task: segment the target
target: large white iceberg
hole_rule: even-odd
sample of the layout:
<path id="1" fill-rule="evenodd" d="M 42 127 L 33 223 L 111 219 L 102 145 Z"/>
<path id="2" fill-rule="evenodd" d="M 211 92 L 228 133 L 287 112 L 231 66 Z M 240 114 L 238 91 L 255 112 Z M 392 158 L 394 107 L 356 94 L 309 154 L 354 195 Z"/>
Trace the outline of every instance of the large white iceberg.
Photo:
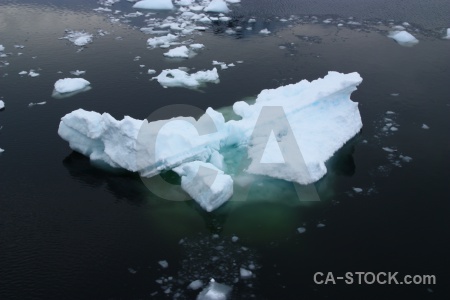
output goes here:
<path id="1" fill-rule="evenodd" d="M 358 73 L 343 74 L 336 72 L 329 72 L 324 78 L 311 81 L 303 80 L 298 83 L 261 91 L 253 105 L 240 101 L 233 104 L 233 111 L 242 118 L 225 122 L 222 114 L 210 108 L 197 120 L 190 117 L 180 117 L 172 119 L 155 121 L 137 120 L 127 116 L 121 122 L 106 113 L 87 112 L 81 109 L 72 112 L 63 117 L 60 123 L 58 133 L 64 140 L 68 141 L 71 148 L 89 157 L 94 161 L 140 173 L 144 177 L 152 177 L 166 170 L 175 170 L 182 178 L 182 186 L 201 206 L 209 211 L 214 210 L 231 196 L 230 177 L 226 173 L 227 167 L 221 159 L 221 150 L 233 147 L 246 150 L 250 162 L 245 171 L 252 174 L 264 175 L 303 184 L 315 182 L 327 173 L 325 162 L 363 127 L 357 104 L 350 99 L 350 95 L 363 80 Z M 216 174 L 217 182 L 211 183 L 211 175 L 195 172 L 200 166 Z M 282 158 L 281 162 L 269 158 L 279 156 L 281 151 Z"/>
<path id="2" fill-rule="evenodd" d="M 139 1 L 134 4 L 133 8 L 138 9 L 142 9 L 161 10 L 170 10 L 174 8 L 173 4 L 171 0 L 142 0 L 144 1 Z"/>

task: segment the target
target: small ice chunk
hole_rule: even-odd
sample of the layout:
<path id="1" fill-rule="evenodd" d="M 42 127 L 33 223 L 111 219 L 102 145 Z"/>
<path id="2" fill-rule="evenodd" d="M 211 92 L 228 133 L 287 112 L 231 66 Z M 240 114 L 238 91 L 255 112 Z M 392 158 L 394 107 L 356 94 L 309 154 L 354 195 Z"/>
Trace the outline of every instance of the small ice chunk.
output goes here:
<path id="1" fill-rule="evenodd" d="M 5 108 L 5 104 L 3 100 L 0 100 L 0 109 L 1 109 Z"/>
<path id="2" fill-rule="evenodd" d="M 223 13 L 227 13 L 230 11 L 225 1 L 221 0 L 212 0 L 209 4 L 209 5 L 205 7 L 204 11 L 208 12 Z"/>
<path id="3" fill-rule="evenodd" d="M 30 103 L 27 105 L 30 107 L 37 105 L 45 105 L 46 103 L 46 101 L 42 101 L 44 102 Z"/>
<path id="4" fill-rule="evenodd" d="M 406 31 L 392 31 L 388 36 L 388 37 L 393 39 L 399 44 L 403 46 L 411 46 L 417 44 L 419 41 L 412 35 Z"/>
<path id="5" fill-rule="evenodd" d="M 164 56 L 174 58 L 188 58 L 190 53 L 188 48 L 185 46 L 181 46 L 169 50 L 168 52 L 164 53 Z"/>
<path id="6" fill-rule="evenodd" d="M 424 129 L 430 129 L 430 127 L 428 125 L 424 124 L 423 123 L 421 128 Z"/>
<path id="7" fill-rule="evenodd" d="M 165 260 L 160 260 L 162 261 L 158 261 L 158 263 L 161 267 L 165 269 L 168 268 L 169 265 L 167 261 Z"/>
<path id="8" fill-rule="evenodd" d="M 136 270 L 132 268 L 128 268 L 129 273 L 134 274 L 138 273 L 137 272 Z"/>
<path id="9" fill-rule="evenodd" d="M 78 76 L 82 75 L 86 73 L 86 71 L 74 70 L 76 71 L 70 71 L 70 74 L 77 76 Z"/>
<path id="10" fill-rule="evenodd" d="M 167 87 L 179 87 L 196 88 L 205 83 L 211 82 L 212 83 L 219 83 L 219 76 L 215 67 L 211 70 L 201 71 L 191 74 L 189 74 L 183 70 L 175 69 L 171 69 L 163 70 L 158 76 L 151 78 L 157 80 L 162 86 Z"/>
<path id="11" fill-rule="evenodd" d="M 229 295 L 232 289 L 231 287 L 226 285 L 215 282 L 213 278 L 207 287 L 202 290 L 197 297 L 196 300 L 225 300 L 229 299 Z"/>
<path id="12" fill-rule="evenodd" d="M 317 226 L 317 228 L 324 228 L 326 225 L 323 223 L 318 223 Z"/>
<path id="13" fill-rule="evenodd" d="M 32 77 L 36 77 L 40 75 L 39 73 L 35 72 L 32 70 L 30 70 L 28 74 L 28 76 Z"/>
<path id="14" fill-rule="evenodd" d="M 401 158 L 404 162 L 408 162 L 412 161 L 412 158 L 408 156 L 406 156 L 400 155 L 399 158 Z"/>
<path id="15" fill-rule="evenodd" d="M 154 74 L 156 73 L 156 70 L 152 69 L 148 69 L 147 74 L 151 74 L 149 75 Z"/>
<path id="16" fill-rule="evenodd" d="M 396 151 L 397 150 L 387 147 L 383 147 L 382 149 L 387 152 L 392 153 Z"/>
<path id="17" fill-rule="evenodd" d="M 267 28 L 263 29 L 258 33 L 262 34 L 266 34 L 267 35 L 271 33 Z"/>
<path id="18" fill-rule="evenodd" d="M 0 153 L 3 153 L 5 150 L 1 148 L 0 149 Z"/>
<path id="19" fill-rule="evenodd" d="M 201 49 L 205 47 L 203 44 L 197 43 L 195 44 L 193 44 L 189 45 L 190 48 L 195 49 Z"/>
<path id="20" fill-rule="evenodd" d="M 144 1 L 139 1 L 134 4 L 132 8 L 139 9 L 143 9 L 162 10 L 171 10 L 174 8 L 173 4 L 171 0 L 142 0 Z"/>
<path id="21" fill-rule="evenodd" d="M 194 290 L 200 289 L 204 285 L 202 281 L 200 280 L 194 280 L 196 281 L 192 281 L 188 286 L 189 289 Z"/>
<path id="22" fill-rule="evenodd" d="M 84 79 L 80 78 L 66 78 L 64 79 L 59 79 L 54 85 L 55 91 L 60 94 L 65 93 L 69 93 L 84 89 L 85 88 L 90 85 L 90 82 Z"/>
<path id="23" fill-rule="evenodd" d="M 69 31 L 67 35 L 63 38 L 67 39 L 77 46 L 84 46 L 92 42 L 93 35 L 83 31 Z"/>
<path id="24" fill-rule="evenodd" d="M 394 126 L 391 126 L 390 129 L 392 131 L 398 131 L 398 128 Z"/>
<path id="25" fill-rule="evenodd" d="M 21 75 L 25 75 L 29 73 L 26 71 L 22 71 L 17 74 Z"/>
<path id="26" fill-rule="evenodd" d="M 449 39 L 450 41 L 450 28 L 447 28 L 446 31 L 446 35 L 442 38 L 446 39 Z"/>
<path id="27" fill-rule="evenodd" d="M 301 234 L 305 233 L 306 232 L 306 228 L 304 227 L 301 227 L 297 228 L 298 233 Z"/>
<path id="28" fill-rule="evenodd" d="M 232 236 L 231 240 L 233 241 L 231 242 L 237 242 L 239 239 L 240 238 L 236 236 Z"/>
<path id="29" fill-rule="evenodd" d="M 240 277 L 243 279 L 247 279 L 252 277 L 253 275 L 252 271 L 242 268 L 240 268 Z"/>
<path id="30" fill-rule="evenodd" d="M 170 34 L 164 36 L 149 38 L 147 41 L 147 45 L 153 48 L 173 42 L 178 39 L 178 36 Z"/>
<path id="31" fill-rule="evenodd" d="M 399 96 L 399 93 L 391 93 L 390 95 L 395 97 Z"/>
<path id="32" fill-rule="evenodd" d="M 5 48 L 4 46 L 0 44 L 0 52 L 2 52 L 6 49 Z"/>
<path id="33" fill-rule="evenodd" d="M 353 186 L 353 191 L 357 193 L 360 193 L 364 190 L 362 188 L 354 187 Z"/>

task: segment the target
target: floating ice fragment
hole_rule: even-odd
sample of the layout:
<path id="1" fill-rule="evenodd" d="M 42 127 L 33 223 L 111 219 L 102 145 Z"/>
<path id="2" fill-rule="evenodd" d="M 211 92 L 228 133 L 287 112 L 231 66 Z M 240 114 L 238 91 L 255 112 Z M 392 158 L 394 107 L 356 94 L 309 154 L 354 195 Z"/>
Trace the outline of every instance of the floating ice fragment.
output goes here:
<path id="1" fill-rule="evenodd" d="M 449 39 L 450 41 L 450 28 L 447 28 L 446 31 L 446 35 L 442 38 L 445 39 Z"/>
<path id="2" fill-rule="evenodd" d="M 156 70 L 152 69 L 148 69 L 147 74 L 151 75 L 156 73 Z"/>
<path id="3" fill-rule="evenodd" d="M 0 153 L 3 153 L 5 150 L 1 148 L 0 149 Z"/>
<path id="4" fill-rule="evenodd" d="M 240 277 L 243 279 L 247 279 L 252 277 L 253 275 L 252 271 L 242 268 L 240 268 Z"/>
<path id="5" fill-rule="evenodd" d="M 25 75 L 29 73 L 26 71 L 22 71 L 17 74 L 21 75 Z"/>
<path id="6" fill-rule="evenodd" d="M 387 152 L 391 153 L 396 152 L 396 150 L 388 147 L 383 147 L 382 149 Z"/>
<path id="7" fill-rule="evenodd" d="M 83 31 L 68 31 L 67 35 L 64 37 L 62 38 L 67 39 L 77 46 L 84 46 L 92 42 L 93 35 Z"/>
<path id="8" fill-rule="evenodd" d="M 267 34 L 265 35 L 272 33 L 266 28 L 259 31 L 261 32 L 258 33 L 263 34 Z"/>
<path id="9" fill-rule="evenodd" d="M 181 46 L 169 50 L 168 52 L 164 53 L 164 56 L 174 58 L 188 58 L 189 56 L 190 51 L 189 50 L 186 46 Z"/>
<path id="10" fill-rule="evenodd" d="M 201 293 L 197 296 L 196 300 L 227 300 L 232 289 L 231 287 L 226 285 L 215 282 L 212 278 L 208 286 L 200 292 Z"/>
<path id="11" fill-rule="evenodd" d="M 202 281 L 200 280 L 194 280 L 196 281 L 192 281 L 188 286 L 189 289 L 195 290 L 200 289 L 204 285 Z"/>
<path id="12" fill-rule="evenodd" d="M 30 107 L 37 105 L 45 105 L 46 103 L 46 101 L 42 101 L 44 102 L 30 103 L 27 105 Z"/>
<path id="13" fill-rule="evenodd" d="M 205 7 L 204 11 L 208 12 L 223 13 L 228 13 L 229 11 L 229 9 L 225 1 L 221 0 L 212 0 L 209 4 L 209 5 Z"/>
<path id="14" fill-rule="evenodd" d="M 364 190 L 362 188 L 354 187 L 353 186 L 353 191 L 357 193 L 360 193 Z"/>
<path id="15" fill-rule="evenodd" d="M 318 223 L 316 227 L 319 228 L 324 228 L 326 225 L 323 223 Z"/>
<path id="16" fill-rule="evenodd" d="M 399 44 L 403 46 L 412 46 L 418 43 L 419 41 L 412 35 L 406 31 L 392 31 L 388 36 L 388 37 L 393 39 Z"/>
<path id="17" fill-rule="evenodd" d="M 6 49 L 5 48 L 4 46 L 0 44 L 0 52 L 2 52 Z"/>
<path id="18" fill-rule="evenodd" d="M 306 228 L 304 227 L 301 227 L 297 228 L 298 233 L 301 234 L 305 232 L 306 232 Z"/>
<path id="19" fill-rule="evenodd" d="M 36 77 L 40 75 L 39 73 L 35 72 L 32 70 L 30 70 L 28 74 L 28 76 L 32 77 Z"/>
<path id="20" fill-rule="evenodd" d="M 158 263 L 161 267 L 165 269 L 166 267 L 167 269 L 169 265 L 167 261 L 165 260 L 160 260 L 162 261 L 158 261 Z"/>
<path id="21" fill-rule="evenodd" d="M 219 76 L 215 67 L 211 70 L 201 71 L 191 74 L 189 74 L 182 70 L 177 69 L 173 69 L 163 70 L 158 76 L 151 78 L 157 80 L 162 86 L 167 87 L 179 87 L 196 88 L 200 86 L 205 83 L 219 83 Z"/>
<path id="22" fill-rule="evenodd" d="M 5 108 L 5 104 L 3 100 L 0 100 L 0 109 L 1 109 Z"/>
<path id="23" fill-rule="evenodd" d="M 239 239 L 240 238 L 236 236 L 232 236 L 231 240 L 233 241 L 231 242 L 237 242 Z"/>
<path id="24" fill-rule="evenodd" d="M 64 79 L 59 79 L 59 80 L 55 82 L 54 87 L 56 92 L 61 94 L 65 93 L 69 93 L 84 89 L 91 84 L 90 83 L 90 82 L 84 79 L 80 78 L 66 78 Z"/>
<path id="25" fill-rule="evenodd" d="M 78 76 L 82 75 L 86 73 L 86 71 L 83 71 L 77 70 L 75 71 L 70 71 L 70 74 L 77 76 Z"/>
<path id="26" fill-rule="evenodd" d="M 421 128 L 424 129 L 430 129 L 430 127 L 428 125 L 424 124 L 423 123 Z"/>
<path id="27" fill-rule="evenodd" d="M 134 4 L 133 8 L 138 9 L 142 9 L 161 10 L 171 10 L 174 8 L 173 4 L 171 0 L 142 0 L 144 1 L 139 1 Z"/>
<path id="28" fill-rule="evenodd" d="M 167 34 L 169 35 L 159 37 L 149 38 L 147 41 L 147 45 L 151 47 L 152 48 L 163 45 L 168 45 L 178 39 L 178 36 L 170 34 Z"/>

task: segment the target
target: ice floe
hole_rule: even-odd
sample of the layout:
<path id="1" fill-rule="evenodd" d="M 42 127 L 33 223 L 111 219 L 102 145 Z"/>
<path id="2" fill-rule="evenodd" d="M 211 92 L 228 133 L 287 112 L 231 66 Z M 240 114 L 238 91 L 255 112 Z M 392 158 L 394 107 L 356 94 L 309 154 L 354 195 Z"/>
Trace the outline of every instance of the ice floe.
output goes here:
<path id="1" fill-rule="evenodd" d="M 412 35 L 406 31 L 392 31 L 388 36 L 388 37 L 393 39 L 399 44 L 403 46 L 412 46 L 418 43 L 419 41 Z"/>
<path id="2" fill-rule="evenodd" d="M 343 74 L 336 72 L 330 72 L 323 78 L 312 81 L 303 80 L 298 83 L 262 91 L 252 105 L 242 101 L 236 102 L 233 106 L 233 111 L 243 119 L 225 122 L 222 114 L 209 108 L 203 116 L 197 120 L 185 117 L 151 122 L 125 117 L 121 122 L 106 113 L 100 114 L 79 109 L 68 114 L 61 119 L 58 131 L 59 135 L 68 142 L 72 149 L 89 157 L 93 161 L 101 162 L 116 168 L 121 168 L 140 173 L 144 177 L 152 177 L 166 170 L 171 170 L 177 167 L 182 177 L 185 176 L 187 192 L 203 207 L 212 210 L 227 197 L 231 196 L 229 178 L 216 165 L 207 164 L 214 152 L 220 152 L 225 147 L 236 147 L 246 151 L 250 161 L 245 173 L 267 176 L 303 184 L 307 184 L 317 181 L 327 173 L 325 162 L 363 127 L 357 104 L 350 99 L 350 95 L 363 80 L 358 73 Z M 209 192 L 205 191 L 209 178 L 203 177 L 195 187 L 192 172 L 201 166 L 220 175 L 217 186 L 211 184 Z M 265 155 L 272 156 L 281 149 L 285 163 L 261 163 L 261 158 Z M 272 132 L 276 138 L 278 149 L 266 145 Z M 206 131 L 211 133 L 199 135 L 199 128 Z M 172 81 L 178 76 L 171 77 L 161 76 Z M 204 195 L 217 195 L 205 200 Z M 216 196 L 222 200 L 215 203 Z M 154 143 L 155 147 L 149 147 L 149 143 Z M 227 196 L 221 198 L 221 193 Z M 189 164 L 196 161 L 201 163 Z"/>
<path id="3" fill-rule="evenodd" d="M 183 45 L 184 46 L 177 47 L 169 50 L 168 52 L 164 53 L 164 56 L 172 58 L 189 58 L 189 55 L 190 51 L 187 47 Z"/>
<path id="4" fill-rule="evenodd" d="M 158 76 L 151 78 L 157 80 L 162 86 L 167 87 L 179 87 L 196 88 L 200 86 L 205 83 L 219 83 L 219 77 L 216 67 L 211 70 L 201 71 L 191 74 L 189 74 L 185 71 L 178 69 L 173 69 L 163 70 Z"/>
<path id="5" fill-rule="evenodd" d="M 147 41 L 147 45 L 151 47 L 151 48 L 155 48 L 159 46 L 164 45 L 170 46 L 172 42 L 176 41 L 178 38 L 178 36 L 170 34 L 166 34 L 168 35 L 164 36 L 149 38 Z"/>
<path id="6" fill-rule="evenodd" d="M 90 85 L 90 82 L 82 78 L 63 78 L 65 79 L 60 79 L 55 82 L 54 87 L 55 91 L 60 94 L 69 93 L 85 89 L 87 87 Z"/>

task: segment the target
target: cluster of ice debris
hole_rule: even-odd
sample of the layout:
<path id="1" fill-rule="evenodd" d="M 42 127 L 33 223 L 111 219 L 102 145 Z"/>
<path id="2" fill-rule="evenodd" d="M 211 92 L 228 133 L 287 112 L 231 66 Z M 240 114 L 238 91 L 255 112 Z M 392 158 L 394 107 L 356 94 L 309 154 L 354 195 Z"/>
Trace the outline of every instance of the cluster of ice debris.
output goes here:
<path id="1" fill-rule="evenodd" d="M 350 100 L 350 95 L 363 80 L 358 73 L 343 74 L 336 72 L 329 72 L 324 78 L 311 81 L 303 80 L 298 83 L 262 91 L 252 106 L 240 100 L 233 105 L 233 110 L 242 119 L 225 122 L 223 115 L 211 108 L 207 109 L 205 114 L 197 120 L 185 117 L 151 122 L 133 119 L 127 116 L 121 121 L 114 119 L 111 115 L 85 111 L 81 109 L 73 111 L 62 118 L 58 131 L 59 135 L 68 142 L 72 149 L 87 156 L 93 161 L 139 173 L 142 177 L 153 177 L 167 170 L 173 170 L 180 175 L 182 188 L 207 211 L 215 210 L 233 195 L 233 174 L 226 174 L 227 169 L 221 150 L 231 147 L 244 149 L 251 161 L 246 170 L 248 174 L 263 175 L 307 185 L 318 180 L 326 174 L 325 162 L 350 139 L 360 131 L 362 124 L 357 103 Z"/>
<path id="2" fill-rule="evenodd" d="M 168 262 L 164 260 L 158 262 L 162 275 L 155 280 L 156 289 L 149 294 L 153 297 L 161 298 L 209 300 L 220 300 L 233 299 L 237 297 L 246 299 L 256 297 L 253 287 L 257 284 L 257 273 L 261 267 L 258 262 L 258 257 L 253 249 L 240 245 L 236 236 L 231 237 L 224 237 L 218 234 L 206 235 L 200 235 L 182 239 L 178 242 L 183 254 L 179 269 L 174 274 Z M 132 275 L 137 272 L 133 267 L 128 270 Z"/>

